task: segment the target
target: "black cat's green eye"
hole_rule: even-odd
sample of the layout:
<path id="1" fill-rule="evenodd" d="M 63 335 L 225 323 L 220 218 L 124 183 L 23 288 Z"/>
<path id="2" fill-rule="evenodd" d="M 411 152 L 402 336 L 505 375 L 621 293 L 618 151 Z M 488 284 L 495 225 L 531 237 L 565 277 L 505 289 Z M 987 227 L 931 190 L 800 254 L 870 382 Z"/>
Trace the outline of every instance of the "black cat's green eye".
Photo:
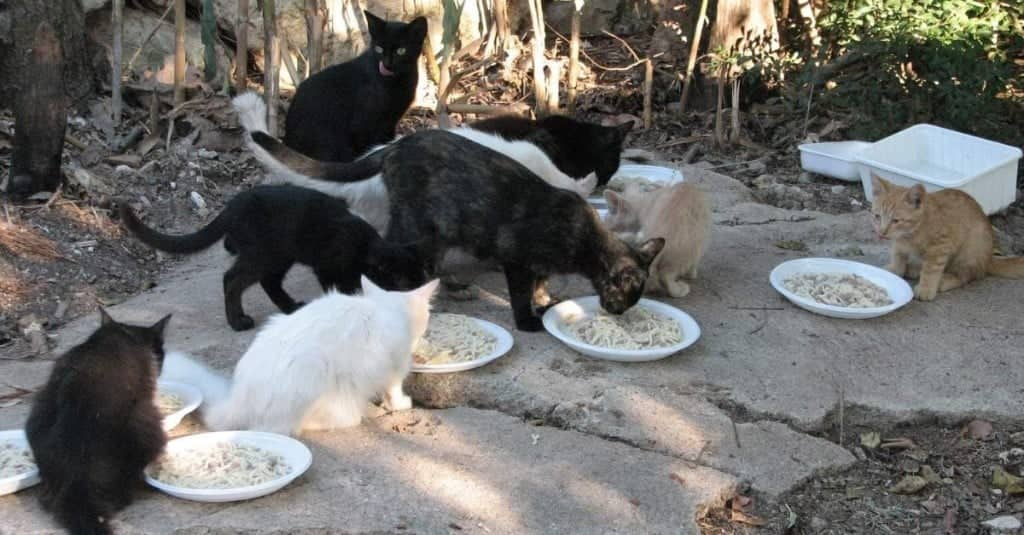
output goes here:
<path id="1" fill-rule="evenodd" d="M 376 53 L 381 54 L 383 53 L 383 48 L 380 46 L 375 46 L 374 49 Z"/>
<path id="2" fill-rule="evenodd" d="M 405 55 L 406 53 L 406 48 L 402 47 L 396 50 L 396 54 L 399 55 Z"/>

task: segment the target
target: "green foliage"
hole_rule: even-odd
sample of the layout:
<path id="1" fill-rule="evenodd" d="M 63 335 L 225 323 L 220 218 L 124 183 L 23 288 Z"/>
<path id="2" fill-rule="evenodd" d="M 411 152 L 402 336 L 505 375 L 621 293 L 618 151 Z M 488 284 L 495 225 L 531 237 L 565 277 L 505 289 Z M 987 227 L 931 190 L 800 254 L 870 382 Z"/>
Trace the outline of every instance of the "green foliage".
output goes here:
<path id="1" fill-rule="evenodd" d="M 445 54 L 454 52 L 453 48 L 456 44 L 459 36 L 459 23 L 461 19 L 462 12 L 466 2 L 457 0 L 442 0 L 443 11 L 442 24 L 442 42 Z"/>
<path id="2" fill-rule="evenodd" d="M 203 0 L 202 6 L 201 23 L 201 38 L 204 45 L 204 77 L 206 81 L 211 81 L 216 77 L 217 71 L 217 60 L 215 50 L 215 44 L 217 23 L 214 9 L 213 0 Z"/>
<path id="3" fill-rule="evenodd" d="M 851 135 L 867 139 L 875 139 L 917 122 L 930 122 L 1014 144 L 1024 143 L 1024 71 L 1024 66 L 1014 61 L 1024 57 L 1024 3 L 1015 0 L 832 0 L 819 21 L 824 43 L 816 62 L 808 61 L 800 81 L 805 83 L 830 70 L 829 64 L 838 60 L 845 66 L 830 73 L 825 88 L 815 87 L 816 98 L 822 106 L 850 111 L 856 119 Z"/>

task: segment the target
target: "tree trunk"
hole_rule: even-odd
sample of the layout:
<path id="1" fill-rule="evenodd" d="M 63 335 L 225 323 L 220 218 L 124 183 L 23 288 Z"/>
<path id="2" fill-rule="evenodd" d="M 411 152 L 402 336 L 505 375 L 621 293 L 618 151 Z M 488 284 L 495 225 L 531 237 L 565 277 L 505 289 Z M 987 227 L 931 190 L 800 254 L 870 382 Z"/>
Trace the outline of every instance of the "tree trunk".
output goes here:
<path id="1" fill-rule="evenodd" d="M 238 0 L 235 29 L 236 39 L 235 70 L 235 84 L 237 93 L 243 93 L 247 88 L 248 37 L 249 9 L 249 0 Z"/>
<path id="2" fill-rule="evenodd" d="M 546 116 L 551 111 L 547 109 L 548 100 L 547 93 L 547 80 L 545 76 L 545 32 L 543 14 L 543 7 L 540 0 L 527 0 L 533 31 L 533 36 L 531 40 L 533 65 L 533 80 L 535 103 L 535 111 L 538 116 Z"/>
<path id="3" fill-rule="evenodd" d="M 7 9 L 0 9 L 0 28 L 10 28 L 10 32 L 0 31 L 0 102 L 11 103 L 15 121 L 10 173 L 5 190 L 16 195 L 29 195 L 41 191 L 54 191 L 61 181 L 60 163 L 66 124 L 67 105 L 78 105 L 94 92 L 93 68 L 85 35 L 84 15 L 79 0 L 53 0 L 45 2 L 29 0 L 14 0 L 7 3 Z"/>
<path id="4" fill-rule="evenodd" d="M 720 46 L 728 52 L 737 52 L 743 55 L 751 51 L 759 53 L 777 50 L 779 46 L 778 30 L 773 0 L 718 0 L 717 7 L 707 50 L 712 53 Z"/>
<path id="5" fill-rule="evenodd" d="M 324 33 L 326 22 L 326 11 L 322 0 L 305 0 L 305 15 L 307 27 L 307 61 L 309 74 L 311 75 L 319 71 L 322 67 L 322 59 Z"/>
<path id="6" fill-rule="evenodd" d="M 574 6 L 571 21 L 570 50 L 567 79 L 567 104 L 570 116 L 576 113 L 577 86 L 578 82 L 578 63 L 580 43 L 580 27 L 581 9 L 584 2 L 580 1 Z"/>
<path id="7" fill-rule="evenodd" d="M 280 61 L 280 43 L 276 35 L 276 2 L 272 0 L 263 0 L 264 42 L 265 40 L 264 55 L 264 89 L 267 108 L 269 134 L 277 136 L 277 118 L 278 88 Z"/>
<path id="8" fill-rule="evenodd" d="M 692 40 L 690 44 L 690 48 L 680 102 L 680 113 L 684 113 L 686 109 L 691 86 L 692 86 L 693 76 L 699 49 L 708 6 L 708 0 L 701 0 L 699 10 L 694 27 L 694 31 Z"/>
<path id="9" fill-rule="evenodd" d="M 184 82 L 186 66 L 185 37 L 186 19 L 186 0 L 175 0 L 175 48 L 174 71 L 174 90 L 173 95 L 175 107 L 185 102 L 185 93 Z"/>
<path id="10" fill-rule="evenodd" d="M 507 6 L 507 0 L 493 0 L 493 11 L 495 34 L 495 46 L 499 59 L 503 59 L 509 40 L 510 31 L 509 24 Z"/>

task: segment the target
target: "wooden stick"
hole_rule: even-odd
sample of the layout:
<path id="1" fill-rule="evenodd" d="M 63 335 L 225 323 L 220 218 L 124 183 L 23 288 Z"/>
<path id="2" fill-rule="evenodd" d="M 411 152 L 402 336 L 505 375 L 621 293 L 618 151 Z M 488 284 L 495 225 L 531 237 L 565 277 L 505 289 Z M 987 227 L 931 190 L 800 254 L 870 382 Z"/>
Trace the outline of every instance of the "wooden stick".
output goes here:
<path id="1" fill-rule="evenodd" d="M 576 110 L 576 106 L 578 75 L 578 67 L 580 43 L 580 24 L 582 1 L 574 4 L 571 22 L 569 62 L 567 77 L 567 102 L 568 110 L 570 114 L 575 114 Z"/>
<path id="2" fill-rule="evenodd" d="M 111 13 L 112 37 L 112 76 L 111 80 L 112 100 L 112 119 L 115 127 L 120 125 L 122 112 L 122 67 L 123 45 L 123 6 L 124 0 L 113 0 Z"/>
<path id="3" fill-rule="evenodd" d="M 534 33 L 532 40 L 533 76 L 534 95 L 536 106 L 535 110 L 538 116 L 546 116 L 550 111 L 546 109 L 548 101 L 546 93 L 547 89 L 544 66 L 546 62 L 544 54 L 545 50 L 545 34 L 543 20 L 543 7 L 540 0 L 527 0 L 531 20 Z"/>
<path id="4" fill-rule="evenodd" d="M 280 43 L 276 35 L 276 0 L 263 0 L 263 13 L 265 50 L 264 55 L 264 89 L 267 108 L 267 117 L 269 134 L 277 136 L 277 106 L 279 89 L 278 82 L 280 63 Z"/>
<path id="5" fill-rule="evenodd" d="M 438 90 L 441 91 L 440 82 L 440 70 L 437 62 L 436 53 L 433 48 L 432 42 L 429 36 L 425 38 L 422 53 L 424 57 L 428 77 L 438 85 Z"/>
<path id="6" fill-rule="evenodd" d="M 282 55 L 282 61 L 291 79 L 294 86 L 297 87 L 301 82 L 305 80 L 305 77 L 301 76 L 296 66 L 291 53 L 298 48 L 292 45 L 286 35 L 283 38 L 285 42 L 285 49 Z"/>
<path id="7" fill-rule="evenodd" d="M 174 75 L 174 99 L 175 105 L 179 105 L 185 101 L 185 93 L 184 82 L 186 66 L 185 39 L 186 15 L 186 0 L 175 0 L 175 52 Z"/>
<path id="8" fill-rule="evenodd" d="M 643 105 L 643 121 L 645 130 L 649 130 L 652 126 L 652 101 L 653 79 L 653 62 L 647 58 L 645 65 L 645 69 Z"/>
<path id="9" fill-rule="evenodd" d="M 247 88 L 248 37 L 249 11 L 249 0 L 238 0 L 238 5 L 236 16 L 235 32 L 236 38 L 235 63 L 235 88 L 238 93 L 244 92 Z"/>
<path id="10" fill-rule="evenodd" d="M 737 76 L 733 78 L 732 85 L 732 100 L 731 119 L 731 130 L 729 136 L 730 143 L 738 140 L 740 136 L 740 113 L 739 109 L 740 85 L 740 78 Z"/>
<path id="11" fill-rule="evenodd" d="M 307 63 L 309 74 L 317 73 L 322 66 L 323 39 L 326 21 L 325 10 L 321 0 L 305 0 L 305 15 L 307 27 Z"/>
<path id="12" fill-rule="evenodd" d="M 559 108 L 559 82 L 561 78 L 561 71 L 562 61 L 547 61 L 548 70 L 546 74 L 548 84 L 547 93 L 547 109 L 549 113 L 556 113 Z"/>
<path id="13" fill-rule="evenodd" d="M 680 113 L 684 113 L 686 109 L 689 94 L 691 86 L 704 24 L 707 12 L 708 0 L 701 0 L 693 38 L 690 48 L 690 52 L 687 64 L 685 78 L 680 100 Z"/>
<path id="14" fill-rule="evenodd" d="M 152 28 L 143 41 L 130 58 L 125 69 L 130 72 L 133 64 L 140 54 L 141 52 L 151 40 L 159 29 L 175 6 L 175 3 L 169 3 L 161 16 Z"/>

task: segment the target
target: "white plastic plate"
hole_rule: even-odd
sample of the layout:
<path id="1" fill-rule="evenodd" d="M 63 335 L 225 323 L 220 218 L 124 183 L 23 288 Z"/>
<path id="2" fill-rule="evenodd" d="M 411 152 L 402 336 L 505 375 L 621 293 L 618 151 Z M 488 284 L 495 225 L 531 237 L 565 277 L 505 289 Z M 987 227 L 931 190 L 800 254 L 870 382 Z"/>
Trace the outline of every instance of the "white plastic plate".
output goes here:
<path id="1" fill-rule="evenodd" d="M 476 318 L 471 318 L 484 330 L 497 339 L 495 347 L 491 352 L 475 360 L 463 362 L 431 365 L 425 364 L 413 364 L 411 371 L 417 373 L 451 373 L 465 371 L 483 366 L 501 357 L 510 351 L 514 343 L 511 333 L 500 326 L 490 322 Z"/>
<path id="2" fill-rule="evenodd" d="M 257 498 L 276 492 L 303 474 L 311 465 L 312 455 L 309 449 L 302 443 L 290 437 L 272 433 L 252 431 L 224 431 L 195 434 L 169 441 L 165 451 L 169 454 L 188 449 L 201 449 L 202 447 L 224 442 L 231 442 L 260 448 L 281 455 L 292 469 L 289 473 L 278 478 L 261 484 L 229 489 L 192 489 L 168 484 L 152 478 L 150 474 L 152 465 L 145 471 L 145 479 L 148 484 L 172 496 L 187 500 L 203 502 L 230 502 Z"/>
<path id="3" fill-rule="evenodd" d="M 877 317 L 890 313 L 902 307 L 913 299 L 913 292 L 910 286 L 905 280 L 882 268 L 847 260 L 824 258 L 805 258 L 787 261 L 774 268 L 770 275 L 770 282 L 775 289 L 793 303 L 799 307 L 812 312 L 830 317 L 846 319 L 865 319 Z M 884 289 L 894 303 L 885 307 L 853 308 L 822 304 L 814 300 L 796 295 L 785 288 L 783 282 L 792 277 L 804 273 L 833 273 L 858 275 Z"/>
<path id="4" fill-rule="evenodd" d="M 613 349 L 587 344 L 576 339 L 565 332 L 564 328 L 568 323 L 575 322 L 597 313 L 601 309 L 598 296 L 590 296 L 562 302 L 546 311 L 543 317 L 544 327 L 550 334 L 571 348 L 585 355 L 606 360 L 626 362 L 642 362 L 662 359 L 683 350 L 697 341 L 701 333 L 699 325 L 690 315 L 670 305 L 649 299 L 642 298 L 635 306 L 643 307 L 672 319 L 678 323 L 683 333 L 683 340 L 672 346 L 639 350 L 629 350 Z"/>
<path id="5" fill-rule="evenodd" d="M 620 176 L 641 177 L 651 181 L 663 183 L 667 185 L 684 181 L 684 175 L 678 170 L 673 168 L 659 166 L 636 164 L 621 164 L 617 172 L 611 178 L 613 179 Z M 606 214 L 607 205 L 605 199 L 600 195 L 596 195 L 588 198 L 588 202 L 597 208 L 600 216 L 603 218 Z"/>
<path id="6" fill-rule="evenodd" d="M 13 476 L 4 478 L 0 478 L 0 496 L 13 493 L 34 486 L 40 482 L 39 472 L 38 468 Z M 27 449 L 30 447 L 24 430 L 20 429 L 0 431 L 0 442 L 12 442 L 19 446 Z"/>
<path id="7" fill-rule="evenodd" d="M 185 416 L 198 408 L 201 404 L 203 400 L 202 393 L 196 388 L 188 384 L 172 381 L 158 380 L 158 390 L 167 393 L 176 395 L 181 398 L 184 404 L 181 409 L 164 417 L 162 421 L 162 426 L 165 431 L 169 431 L 175 428 L 182 420 Z"/>

